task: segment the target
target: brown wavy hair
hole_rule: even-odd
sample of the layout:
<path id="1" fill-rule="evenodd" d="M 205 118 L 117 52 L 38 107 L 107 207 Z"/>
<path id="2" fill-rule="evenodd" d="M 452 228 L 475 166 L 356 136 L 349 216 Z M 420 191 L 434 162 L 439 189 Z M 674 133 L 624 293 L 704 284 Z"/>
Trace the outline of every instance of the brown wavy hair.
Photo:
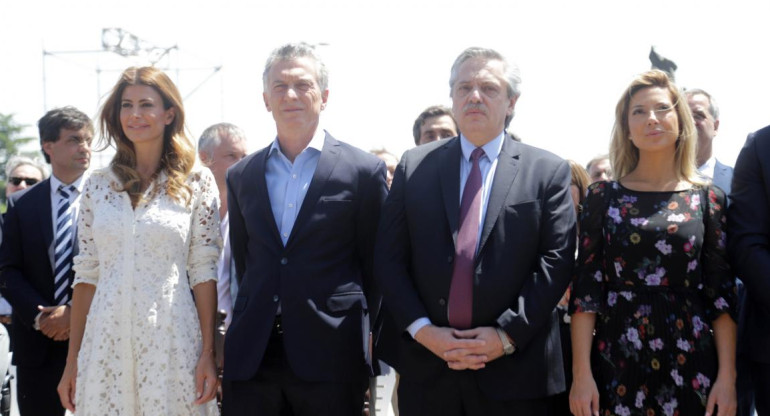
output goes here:
<path id="1" fill-rule="evenodd" d="M 133 204 L 137 205 L 142 196 L 141 178 L 136 168 L 136 155 L 134 145 L 125 134 L 121 125 L 120 118 L 122 96 L 126 86 L 137 85 L 144 85 L 154 88 L 162 98 L 164 109 L 174 108 L 174 120 L 164 128 L 163 147 L 160 164 L 153 181 L 159 173 L 165 172 L 168 179 L 164 190 L 174 199 L 189 205 L 192 194 L 192 188 L 186 184 L 186 180 L 195 162 L 195 149 L 184 131 L 184 108 L 180 93 L 169 77 L 162 71 L 154 67 L 130 67 L 123 72 L 102 107 L 99 119 L 101 130 L 100 144 L 105 148 L 113 145 L 116 149 L 116 153 L 110 164 L 112 170 L 119 178 L 123 186 L 120 191 L 127 191 Z"/>

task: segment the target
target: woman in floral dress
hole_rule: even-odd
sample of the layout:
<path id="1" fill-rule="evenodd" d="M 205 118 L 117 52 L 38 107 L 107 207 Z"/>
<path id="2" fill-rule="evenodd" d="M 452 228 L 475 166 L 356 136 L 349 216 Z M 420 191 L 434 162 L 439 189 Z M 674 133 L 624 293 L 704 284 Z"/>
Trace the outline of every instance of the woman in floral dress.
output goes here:
<path id="1" fill-rule="evenodd" d="M 570 305 L 573 349 L 573 382 L 570 394 L 570 409 L 576 416 L 603 415 L 711 415 L 735 415 L 735 353 L 736 325 L 732 317 L 735 287 L 725 251 L 725 195 L 720 189 L 705 183 L 696 175 L 694 164 L 696 135 L 687 102 L 662 71 L 648 71 L 634 80 L 618 102 L 611 146 L 611 159 L 617 182 L 598 182 L 590 187 L 581 218 L 579 252 Z"/>

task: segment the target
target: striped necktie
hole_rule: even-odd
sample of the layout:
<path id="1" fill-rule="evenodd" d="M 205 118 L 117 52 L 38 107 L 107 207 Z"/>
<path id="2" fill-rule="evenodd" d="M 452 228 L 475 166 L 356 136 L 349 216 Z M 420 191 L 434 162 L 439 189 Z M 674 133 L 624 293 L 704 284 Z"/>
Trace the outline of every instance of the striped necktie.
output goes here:
<path id="1" fill-rule="evenodd" d="M 58 195 L 54 257 L 55 263 L 54 278 L 54 287 L 55 291 L 54 302 L 55 305 L 62 305 L 67 303 L 69 299 L 69 294 L 68 289 L 71 283 L 69 276 L 72 264 L 73 252 L 73 234 L 74 226 L 73 221 L 74 217 L 73 212 L 73 208 L 70 202 L 71 195 L 78 190 L 72 185 L 60 185 L 57 191 Z"/>

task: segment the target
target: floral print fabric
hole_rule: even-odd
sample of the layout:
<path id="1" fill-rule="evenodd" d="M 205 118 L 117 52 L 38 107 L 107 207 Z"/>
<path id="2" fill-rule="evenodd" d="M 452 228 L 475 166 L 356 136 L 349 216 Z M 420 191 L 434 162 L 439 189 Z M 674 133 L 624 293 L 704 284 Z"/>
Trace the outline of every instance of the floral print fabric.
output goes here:
<path id="1" fill-rule="evenodd" d="M 615 182 L 599 182 L 590 186 L 580 222 L 579 252 L 569 312 L 593 312 L 598 314 L 592 354 L 593 373 L 599 390 L 601 415 L 687 415 L 704 414 L 708 394 L 718 371 L 716 349 L 711 330 L 712 321 L 724 313 L 732 313 L 735 302 L 735 281 L 727 261 L 724 211 L 726 199 L 724 193 L 716 187 L 694 187 L 690 190 L 667 192 L 643 192 L 630 190 Z"/>

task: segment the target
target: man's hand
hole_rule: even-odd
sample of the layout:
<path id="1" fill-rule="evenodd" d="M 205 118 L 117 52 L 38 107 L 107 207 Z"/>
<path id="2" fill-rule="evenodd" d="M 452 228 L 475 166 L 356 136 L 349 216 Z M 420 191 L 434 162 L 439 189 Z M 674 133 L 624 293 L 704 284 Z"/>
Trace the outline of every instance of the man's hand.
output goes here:
<path id="1" fill-rule="evenodd" d="M 48 307 L 38 306 L 38 308 L 42 313 L 39 320 L 40 331 L 48 337 L 57 341 L 63 341 L 69 339 L 70 319 L 70 307 L 66 305 L 61 305 L 59 306 L 50 306 Z"/>
<path id="2" fill-rule="evenodd" d="M 495 327 L 478 327 L 467 330 L 453 330 L 453 335 L 457 338 L 467 340 L 479 340 L 484 342 L 475 347 L 456 349 L 446 353 L 447 359 L 450 368 L 460 370 L 468 368 L 473 369 L 479 368 L 466 367 L 464 360 L 460 357 L 484 357 L 484 363 L 492 361 L 504 355 L 503 345 Z"/>
<path id="3" fill-rule="evenodd" d="M 415 334 L 415 340 L 428 349 L 441 359 L 448 362 L 450 368 L 459 370 L 462 369 L 477 369 L 484 368 L 487 356 L 474 353 L 484 347 L 486 341 L 482 339 L 466 338 L 457 337 L 456 333 L 465 331 L 457 331 L 451 328 L 439 327 L 432 325 L 426 325 Z"/>

